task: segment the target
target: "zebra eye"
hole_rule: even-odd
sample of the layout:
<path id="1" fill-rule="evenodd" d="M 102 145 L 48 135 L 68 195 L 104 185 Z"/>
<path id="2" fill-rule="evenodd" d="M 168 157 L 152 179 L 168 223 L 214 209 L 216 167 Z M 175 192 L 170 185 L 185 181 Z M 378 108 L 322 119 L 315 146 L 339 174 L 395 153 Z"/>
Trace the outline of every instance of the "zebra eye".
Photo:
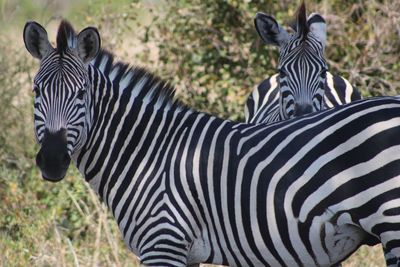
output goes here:
<path id="1" fill-rule="evenodd" d="M 34 92 L 36 97 L 39 97 L 40 95 L 40 90 L 38 86 L 36 85 L 34 85 L 33 88 L 33 92 Z"/>
<path id="2" fill-rule="evenodd" d="M 287 76 L 285 72 L 286 71 L 284 71 L 281 69 L 279 69 L 279 74 L 281 78 L 282 76 L 282 78 Z"/>
<path id="3" fill-rule="evenodd" d="M 83 100 L 85 94 L 85 90 L 81 89 L 80 88 L 77 92 L 76 97 L 77 99 L 82 100 Z"/>
<path id="4" fill-rule="evenodd" d="M 320 75 L 324 80 L 326 78 L 326 74 L 327 70 L 323 70 Z"/>

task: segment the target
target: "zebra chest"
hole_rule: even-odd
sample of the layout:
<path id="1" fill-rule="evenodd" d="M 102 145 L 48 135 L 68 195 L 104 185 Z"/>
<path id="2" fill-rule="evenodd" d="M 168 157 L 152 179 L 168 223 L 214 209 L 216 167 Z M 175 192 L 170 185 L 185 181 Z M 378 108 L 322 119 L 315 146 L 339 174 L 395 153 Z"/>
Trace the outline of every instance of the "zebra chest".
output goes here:
<path id="1" fill-rule="evenodd" d="M 165 189 L 163 181 L 161 184 L 155 184 L 157 189 L 150 194 L 143 195 L 141 199 L 133 197 L 136 201 L 132 201 L 132 206 L 127 208 L 125 213 L 113 209 L 113 213 L 116 218 L 125 243 L 130 250 L 138 257 L 143 264 L 149 264 L 158 261 L 164 264 L 172 261 L 176 263 L 176 259 L 170 261 L 177 255 L 187 255 L 187 263 L 195 263 L 203 261 L 209 256 L 209 250 L 201 234 L 197 234 L 197 238 L 194 236 L 193 231 L 187 220 L 188 218 L 177 209 L 169 193 Z"/>

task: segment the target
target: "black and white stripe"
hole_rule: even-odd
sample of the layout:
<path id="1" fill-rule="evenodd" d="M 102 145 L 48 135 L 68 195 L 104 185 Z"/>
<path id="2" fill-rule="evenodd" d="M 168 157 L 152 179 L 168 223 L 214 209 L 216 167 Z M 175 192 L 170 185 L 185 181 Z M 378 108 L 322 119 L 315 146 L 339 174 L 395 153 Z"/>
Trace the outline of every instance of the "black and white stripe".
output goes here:
<path id="1" fill-rule="evenodd" d="M 392 97 L 369 99 L 295 119 L 268 125 L 236 123 L 192 110 L 173 100 L 173 89 L 164 82 L 140 68 L 131 68 L 120 62 L 115 62 L 111 54 L 101 51 L 92 63 L 82 66 L 69 61 L 80 61 L 75 52 L 70 56 L 57 57 L 58 52 L 54 49 L 43 58 L 40 73 L 35 79 L 43 99 L 51 99 L 43 110 L 37 103 L 34 110 L 41 109 L 42 125 L 53 125 L 60 119 L 69 135 L 70 112 L 81 107 L 69 100 L 81 83 L 77 73 L 84 72 L 89 82 L 79 120 L 86 121 L 81 132 L 74 133 L 79 141 L 72 152 L 72 158 L 86 180 L 108 206 L 115 217 L 127 246 L 148 266 L 185 266 L 200 263 L 210 263 L 234 266 L 330 266 L 345 259 L 362 244 L 383 244 L 388 264 L 399 264 L 400 252 L 399 209 L 400 197 L 400 98 Z M 53 67 L 53 63 L 72 68 L 67 72 L 69 77 L 53 83 L 61 69 Z M 64 102 L 48 95 L 61 95 L 65 96 Z M 55 106 L 60 106 L 60 117 L 54 116 Z M 41 77 L 55 77 L 44 84 Z M 67 22 L 60 27 L 71 27 Z M 72 86 L 68 81 L 76 81 Z"/>
<path id="2" fill-rule="evenodd" d="M 246 101 L 245 110 L 245 119 L 247 123 L 269 123 L 279 121 L 284 119 L 281 115 L 279 98 L 280 100 L 279 74 L 275 74 L 272 76 L 267 78 L 257 86 L 253 90 Z M 351 85 L 349 81 L 343 77 L 338 75 L 334 75 L 327 71 L 324 84 L 323 109 L 331 108 L 361 99 L 361 95 L 355 87 Z"/>
<path id="3" fill-rule="evenodd" d="M 297 12 L 295 34 L 288 34 L 273 17 L 262 13 L 257 13 L 255 20 L 256 29 L 263 41 L 268 44 L 273 44 L 279 47 L 280 56 L 278 62 L 279 73 L 265 80 L 257 87 L 253 91 L 247 101 L 245 111 L 246 122 L 272 122 L 299 116 L 341 104 L 360 99 L 360 94 L 343 78 L 339 76 L 334 76 L 328 72 L 324 53 L 326 42 L 326 22 L 319 14 L 313 13 L 307 19 L 304 2 Z"/>
<path id="4" fill-rule="evenodd" d="M 81 132 L 86 133 L 83 129 L 85 124 L 85 105 L 84 92 L 87 88 L 88 82 L 83 69 L 83 65 L 75 60 L 70 54 L 66 53 L 62 56 L 56 53 L 53 53 L 41 61 L 41 66 L 35 78 L 33 88 L 35 95 L 35 109 L 34 109 L 36 136 L 39 143 L 43 140 L 46 130 L 53 134 L 64 128 L 68 131 L 68 151 L 70 155 L 73 149 L 78 149 L 77 144 L 82 143 L 80 139 L 85 139 L 85 135 L 79 135 Z M 63 66 L 60 65 L 59 61 L 63 61 Z"/>

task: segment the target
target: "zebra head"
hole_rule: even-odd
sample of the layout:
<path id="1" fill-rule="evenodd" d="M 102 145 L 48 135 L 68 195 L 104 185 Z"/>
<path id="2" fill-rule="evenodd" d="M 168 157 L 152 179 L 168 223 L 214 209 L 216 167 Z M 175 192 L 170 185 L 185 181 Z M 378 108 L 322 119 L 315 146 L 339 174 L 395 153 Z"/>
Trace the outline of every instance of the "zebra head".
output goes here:
<path id="1" fill-rule="evenodd" d="M 98 31 L 94 28 L 89 27 L 76 34 L 68 22 L 62 20 L 57 35 L 57 45 L 55 49 L 49 42 L 46 30 L 39 24 L 35 22 L 26 23 L 23 34 L 24 42 L 27 49 L 32 56 L 40 60 L 39 70 L 34 79 L 33 90 L 35 94 L 34 109 L 34 123 L 36 138 L 41 148 L 36 157 L 36 162 L 41 171 L 43 178 L 55 182 L 64 178 L 70 162 L 71 155 L 81 147 L 86 140 L 87 123 L 86 114 L 90 97 L 91 87 L 88 70 L 88 64 L 97 54 L 100 48 L 100 39 Z"/>
<path id="2" fill-rule="evenodd" d="M 304 1 L 298 10 L 293 35 L 284 30 L 273 17 L 262 13 L 257 13 L 254 21 L 256 29 L 261 38 L 265 43 L 275 45 L 279 47 L 280 53 L 278 65 L 279 73 L 280 99 L 280 112 L 282 117 L 286 119 L 291 118 L 320 110 L 323 108 L 324 85 L 326 78 L 327 64 L 324 56 L 324 52 L 326 41 L 326 23 L 322 16 L 315 13 L 311 14 L 307 20 Z"/>

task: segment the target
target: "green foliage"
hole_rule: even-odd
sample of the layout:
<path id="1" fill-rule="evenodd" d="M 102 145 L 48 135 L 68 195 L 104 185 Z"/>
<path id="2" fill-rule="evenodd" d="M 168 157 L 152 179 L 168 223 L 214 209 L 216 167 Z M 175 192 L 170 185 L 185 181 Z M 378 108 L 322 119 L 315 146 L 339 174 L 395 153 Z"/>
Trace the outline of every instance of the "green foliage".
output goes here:
<path id="1" fill-rule="evenodd" d="M 154 22 L 150 24 L 148 33 L 151 37 L 146 36 L 150 42 L 155 42 L 159 50 L 159 55 L 158 59 L 162 67 L 157 69 L 162 76 L 170 78 L 180 89 L 181 97 L 191 106 L 226 118 L 239 119 L 243 118 L 243 103 L 250 89 L 267 75 L 272 74 L 271 64 L 277 56 L 277 51 L 269 49 L 261 44 L 254 29 L 252 21 L 255 12 L 271 1 L 258 1 L 254 3 L 250 1 L 197 1 L 182 1 L 167 1 L 168 7 L 166 14 L 159 17 L 154 15 Z M 260 53 L 255 53 L 256 49 Z"/>
<path id="2" fill-rule="evenodd" d="M 27 150 L 23 147 L 19 147 L 19 144 L 28 144 L 32 140 L 28 140 L 29 135 L 26 128 L 21 124 L 16 124 L 15 121 L 23 121 L 29 124 L 29 113 L 26 108 L 29 102 L 20 88 L 26 88 L 27 84 L 30 80 L 27 74 L 31 66 L 25 62 L 13 62 L 11 59 L 10 53 L 12 53 L 16 56 L 20 56 L 21 52 L 15 51 L 7 46 L 5 40 L 1 39 L 0 49 L 3 53 L 0 56 L 0 103 L 1 125 L 2 129 L 7 129 L 7 131 L 0 131 L 0 160 L 12 164 L 18 164 L 16 158 L 28 156 L 31 151 Z M 11 131 L 16 135 L 9 135 Z M 18 135 L 18 140 L 14 137 Z"/>

